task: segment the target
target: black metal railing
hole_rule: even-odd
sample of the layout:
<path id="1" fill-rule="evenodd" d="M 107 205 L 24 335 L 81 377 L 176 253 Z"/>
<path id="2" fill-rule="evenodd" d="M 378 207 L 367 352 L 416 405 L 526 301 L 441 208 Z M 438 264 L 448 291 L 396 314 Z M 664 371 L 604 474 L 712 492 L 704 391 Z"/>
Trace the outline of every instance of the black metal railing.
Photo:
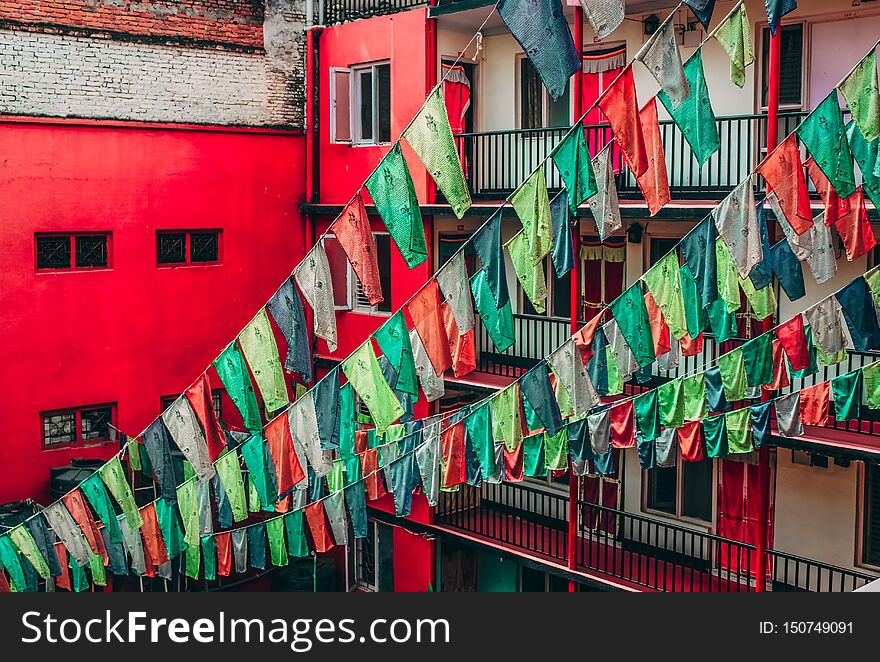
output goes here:
<path id="1" fill-rule="evenodd" d="M 390 14 L 408 10 L 417 7 L 427 5 L 427 0 L 326 0 L 323 8 L 322 25 L 329 25 L 366 18 Z"/>
<path id="2" fill-rule="evenodd" d="M 763 156 L 767 125 L 767 115 L 751 114 L 716 118 L 721 145 L 719 150 L 701 167 L 679 128 L 670 120 L 660 121 L 660 127 L 667 163 L 667 170 L 671 192 L 680 197 L 719 197 L 729 192 L 747 176 Z M 568 127 L 490 131 L 459 134 L 456 138 L 465 160 L 467 178 L 475 198 L 489 199 L 507 196 L 551 152 L 568 131 Z M 640 196 L 634 177 L 626 167 L 622 152 L 612 147 L 612 160 L 617 176 L 618 192 L 623 197 Z M 606 124 L 585 125 L 586 140 L 591 154 L 596 155 L 612 138 L 611 127 Z M 807 114 L 802 112 L 780 113 L 780 135 L 787 135 Z M 558 190 L 562 185 L 558 174 L 553 167 L 547 169 L 549 189 Z"/>
<path id="3" fill-rule="evenodd" d="M 875 576 L 774 550 L 769 550 L 768 555 L 771 571 L 772 587 L 774 591 L 845 592 L 851 592 L 876 579 Z"/>
<path id="4" fill-rule="evenodd" d="M 475 335 L 475 346 L 477 357 L 477 372 L 510 377 L 516 377 L 533 366 L 566 341 L 570 335 L 570 323 L 569 319 L 534 315 L 514 314 L 514 344 L 503 352 L 498 352 L 484 325 L 477 319 Z"/>

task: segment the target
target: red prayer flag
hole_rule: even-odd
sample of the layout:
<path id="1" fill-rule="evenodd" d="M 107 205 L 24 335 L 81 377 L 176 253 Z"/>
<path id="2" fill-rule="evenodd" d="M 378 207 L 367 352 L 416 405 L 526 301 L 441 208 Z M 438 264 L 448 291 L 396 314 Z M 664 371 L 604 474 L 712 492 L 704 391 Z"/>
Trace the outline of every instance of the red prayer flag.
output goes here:
<path id="1" fill-rule="evenodd" d="M 442 377 L 443 373 L 452 366 L 452 360 L 450 355 L 449 342 L 443 322 L 439 289 L 436 280 L 432 279 L 417 293 L 407 305 L 408 310 L 418 335 L 425 349 L 436 375 Z"/>
<path id="2" fill-rule="evenodd" d="M 154 504 L 151 502 L 139 510 L 143 521 L 141 532 L 144 545 L 145 560 L 148 566 L 157 566 L 168 561 L 167 551 L 163 539 L 162 539 Z"/>
<path id="3" fill-rule="evenodd" d="M 361 463 L 367 499 L 371 501 L 381 498 L 387 494 L 386 489 L 381 479 L 381 476 L 378 470 L 378 449 L 368 449 L 361 454 Z"/>
<path id="4" fill-rule="evenodd" d="M 689 334 L 685 334 L 679 341 L 681 352 L 683 356 L 694 356 L 700 354 L 703 350 L 703 334 L 701 331 L 696 338 L 692 338 Z"/>
<path id="5" fill-rule="evenodd" d="M 304 507 L 304 513 L 307 520 L 316 552 L 322 553 L 330 550 L 334 544 L 328 532 L 328 529 L 323 502 L 320 500 L 308 505 Z"/>
<path id="6" fill-rule="evenodd" d="M 624 153 L 631 171 L 638 178 L 648 169 L 648 161 L 637 102 L 636 90 L 631 65 L 628 65 L 599 99 L 597 103 L 611 126 L 616 143 Z"/>
<path id="7" fill-rule="evenodd" d="M 476 369 L 474 330 L 470 330 L 464 334 L 460 334 L 459 329 L 448 303 L 442 303 L 442 315 L 452 361 L 453 373 L 455 377 L 460 377 L 468 374 Z"/>
<path id="8" fill-rule="evenodd" d="M 769 188 L 775 193 L 786 219 L 797 234 L 801 235 L 811 229 L 813 225 L 812 211 L 810 206 L 809 193 L 795 133 L 792 133 L 770 153 L 756 169 L 757 173 L 764 177 Z"/>
<path id="9" fill-rule="evenodd" d="M 698 420 L 685 422 L 683 426 L 677 429 L 677 433 L 680 452 L 682 459 L 686 461 L 698 462 L 703 460 L 703 450 L 701 430 L 701 421 Z"/>
<path id="10" fill-rule="evenodd" d="M 837 218 L 836 227 L 846 250 L 847 260 L 851 261 L 867 253 L 878 245 L 876 237 L 869 221 L 864 196 L 863 187 L 859 186 L 852 195 L 842 200 L 842 214 Z"/>
<path id="11" fill-rule="evenodd" d="M 269 422 L 265 428 L 266 438 L 270 455 L 274 464 L 279 494 L 285 494 L 306 477 L 295 452 L 287 414 L 282 414 Z"/>
<path id="12" fill-rule="evenodd" d="M 210 457 L 212 462 L 216 460 L 226 447 L 225 436 L 221 428 L 213 403 L 212 392 L 207 374 L 203 373 L 195 383 L 186 390 L 185 395 L 196 416 L 204 429 Z"/>
<path id="13" fill-rule="evenodd" d="M 524 445 L 520 444 L 515 450 L 509 452 L 505 445 L 503 453 L 504 461 L 504 480 L 508 482 L 520 482 L 524 480 Z"/>
<path id="14" fill-rule="evenodd" d="M 361 284 L 363 293 L 373 306 L 384 300 L 381 287 L 375 242 L 367 213 L 360 193 L 358 193 L 332 224 L 331 229 L 344 251 Z"/>
<path id="15" fill-rule="evenodd" d="M 232 553 L 230 535 L 230 531 L 215 534 L 215 539 L 217 558 L 217 572 L 218 576 L 229 576 L 231 572 L 232 562 Z"/>
<path id="16" fill-rule="evenodd" d="M 776 333 L 780 345 L 791 364 L 793 370 L 804 370 L 810 366 L 810 355 L 806 337 L 803 315 L 797 315 L 777 327 Z M 774 364 L 777 361 L 774 356 Z"/>
<path id="17" fill-rule="evenodd" d="M 595 317 L 588 322 L 575 333 L 574 338 L 575 343 L 580 352 L 582 362 L 586 365 L 592 357 L 594 353 L 592 345 L 595 334 L 602 321 L 604 311 L 600 311 Z"/>
<path id="18" fill-rule="evenodd" d="M 823 426 L 828 425 L 830 396 L 830 381 L 825 381 L 815 385 L 802 389 L 800 393 L 801 422 L 805 425 Z"/>
<path id="19" fill-rule="evenodd" d="M 809 176 L 813 182 L 820 197 L 825 207 L 825 225 L 829 227 L 836 225 L 837 220 L 841 213 L 841 200 L 836 190 L 811 156 L 804 162 Z"/>
<path id="20" fill-rule="evenodd" d="M 652 98 L 638 114 L 642 129 L 647 164 L 647 168 L 641 175 L 637 176 L 637 183 L 645 199 L 650 216 L 654 216 L 671 200 L 661 131 L 657 114 L 656 96 Z"/>
<path id="21" fill-rule="evenodd" d="M 622 404 L 613 406 L 609 409 L 610 435 L 612 448 L 630 448 L 635 446 L 634 409 L 633 400 L 628 400 Z"/>
<path id="22" fill-rule="evenodd" d="M 10 593 L 11 589 L 7 579 L 4 573 L 0 572 L 0 593 Z M 58 585 L 56 578 L 56 586 Z"/>
<path id="23" fill-rule="evenodd" d="M 465 431 L 464 420 L 460 420 L 442 433 L 441 440 L 443 471 L 443 488 L 450 488 L 465 483 L 467 479 L 465 456 Z"/>
<path id="24" fill-rule="evenodd" d="M 782 344 L 778 339 L 774 339 L 772 345 L 773 375 L 771 383 L 763 386 L 764 390 L 778 390 L 788 387 L 790 383 L 785 357 L 786 357 Z"/>
<path id="25" fill-rule="evenodd" d="M 670 332 L 664 318 L 661 310 L 650 292 L 646 292 L 644 298 L 648 316 L 650 322 L 655 354 L 656 357 L 660 357 L 670 351 L 671 347 Z"/>
<path id="26" fill-rule="evenodd" d="M 102 557 L 106 566 L 109 561 L 103 539 L 92 514 L 85 502 L 83 495 L 78 488 L 63 497 L 62 501 L 82 531 L 93 553 Z"/>
<path id="27" fill-rule="evenodd" d="M 369 440 L 368 430 L 357 430 L 355 433 L 355 453 L 359 455 L 368 450 Z"/>
<path id="28" fill-rule="evenodd" d="M 54 545 L 61 572 L 61 575 L 55 579 L 55 584 L 56 588 L 61 588 L 70 591 L 71 589 L 69 570 L 69 563 L 67 550 L 65 546 L 62 542 L 59 542 Z"/>

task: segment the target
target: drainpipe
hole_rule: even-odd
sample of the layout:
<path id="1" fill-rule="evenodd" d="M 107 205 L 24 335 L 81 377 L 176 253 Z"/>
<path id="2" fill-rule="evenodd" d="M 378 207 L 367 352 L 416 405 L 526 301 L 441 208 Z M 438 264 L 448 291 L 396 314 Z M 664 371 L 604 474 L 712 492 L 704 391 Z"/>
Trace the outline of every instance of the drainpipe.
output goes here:
<path id="1" fill-rule="evenodd" d="M 768 523 L 770 516 L 770 455 L 769 446 L 765 443 L 759 451 L 758 475 L 758 513 L 756 551 L 756 576 L 755 591 L 765 592 L 768 563 Z M 769 53 L 767 130 L 767 153 L 779 144 L 779 124 L 778 120 L 779 110 L 781 26 L 778 24 L 775 36 L 771 34 Z M 762 331 L 767 332 L 774 328 L 773 318 L 764 321 Z M 775 228 L 768 226 L 768 238 L 771 244 L 774 240 Z M 764 394 L 762 399 L 766 401 L 770 395 Z"/>
<path id="2" fill-rule="evenodd" d="M 572 237 L 574 256 L 574 265 L 570 273 L 570 318 L 571 334 L 575 333 L 579 326 L 580 296 L 580 262 L 579 258 L 580 240 L 580 219 L 576 214 L 572 231 Z M 579 118 L 582 113 L 583 68 L 582 64 L 584 11 L 579 5 L 574 10 L 573 36 L 579 56 L 580 65 L 571 82 L 573 118 Z M 578 518 L 579 512 L 578 503 L 580 478 L 574 475 L 573 467 L 570 464 L 568 524 L 568 568 L 573 571 L 576 567 L 576 555 L 578 536 Z M 569 581 L 568 592 L 575 592 L 577 588 L 575 581 Z"/>

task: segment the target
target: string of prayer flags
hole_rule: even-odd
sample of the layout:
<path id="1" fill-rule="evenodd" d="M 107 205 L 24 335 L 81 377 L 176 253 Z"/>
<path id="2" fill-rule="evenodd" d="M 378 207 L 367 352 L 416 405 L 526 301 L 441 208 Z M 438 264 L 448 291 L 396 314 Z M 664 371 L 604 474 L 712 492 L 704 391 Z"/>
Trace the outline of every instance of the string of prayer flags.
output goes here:
<path id="1" fill-rule="evenodd" d="M 771 34 L 775 35 L 780 19 L 787 14 L 797 9 L 797 0 L 764 0 L 767 15 L 770 28 Z"/>
<path id="2" fill-rule="evenodd" d="M 466 334 L 474 328 L 475 320 L 472 301 L 468 286 L 468 278 L 465 261 L 465 255 L 463 251 L 459 251 L 444 264 L 437 273 L 436 280 L 445 301 L 453 313 L 460 334 Z"/>
<path id="3" fill-rule="evenodd" d="M 500 209 L 475 232 L 470 241 L 479 258 L 485 281 L 494 301 L 494 308 L 501 310 L 509 301 L 509 295 L 501 239 L 502 209 Z"/>
<path id="4" fill-rule="evenodd" d="M 471 199 L 450 125 L 443 95 L 442 86 L 438 84 L 429 95 L 421 109 L 404 132 L 403 136 L 420 159 L 451 207 L 456 217 L 460 219 L 471 206 Z"/>
<path id="5" fill-rule="evenodd" d="M 581 67 L 580 50 L 574 43 L 569 26 L 560 6 L 560 0 L 530 0 L 526 3 L 515 0 L 500 0 L 497 6 L 499 14 L 511 33 L 527 55 L 551 97 L 556 102 L 566 90 L 569 78 Z"/>
<path id="6" fill-rule="evenodd" d="M 862 387 L 863 379 L 862 370 L 858 369 L 830 379 L 830 386 L 833 400 L 835 404 L 835 419 L 840 422 L 859 418 L 862 398 Z"/>
<path id="7" fill-rule="evenodd" d="M 657 114 L 656 97 L 652 97 L 645 105 L 639 113 L 639 118 L 642 126 L 646 157 L 648 166 L 644 173 L 637 178 L 637 183 L 646 201 L 647 207 L 651 216 L 655 215 L 670 201 L 671 197 L 666 169 L 666 162 L 661 131 Z"/>
<path id="8" fill-rule="evenodd" d="M 267 412 L 273 412 L 283 408 L 289 403 L 288 393 L 275 339 L 264 307 L 245 327 L 239 335 L 238 340 L 241 346 L 242 352 L 250 367 Z"/>
<path id="9" fill-rule="evenodd" d="M 880 137 L 867 142 L 857 126 L 851 120 L 847 125 L 847 136 L 851 151 L 862 175 L 862 186 L 864 191 L 872 201 L 876 208 L 880 208 Z"/>
<path id="10" fill-rule="evenodd" d="M 636 54 L 634 59 L 643 63 L 672 102 L 673 107 L 677 108 L 691 93 L 689 83 L 685 75 L 677 43 L 676 30 L 674 22 L 670 16 L 649 38 Z"/>
<path id="11" fill-rule="evenodd" d="M 305 473 L 295 452 L 288 417 L 283 415 L 275 418 L 266 425 L 265 432 L 266 440 L 274 468 L 278 493 L 284 495 L 291 491 L 297 484 L 305 478 Z"/>
<path id="12" fill-rule="evenodd" d="M 391 385 L 394 389 L 418 396 L 418 389 L 416 369 L 413 357 L 413 352 L 409 337 L 409 330 L 406 325 L 403 312 L 399 310 L 380 326 L 373 336 L 377 341 L 380 349 L 390 362 L 397 376 L 397 382 Z"/>
<path id="13" fill-rule="evenodd" d="M 844 198 L 850 196 L 855 190 L 855 184 L 852 155 L 849 148 L 842 113 L 837 101 L 837 91 L 834 90 L 800 123 L 796 130 L 797 135 L 804 144 L 809 153 L 837 191 L 838 195 Z"/>
<path id="14" fill-rule="evenodd" d="M 691 92 L 679 105 L 675 106 L 669 96 L 662 89 L 657 96 L 660 100 L 690 146 L 694 156 L 702 167 L 720 147 L 720 138 L 705 79 L 702 56 L 702 50 L 698 49 L 683 65 L 683 71 Z"/>
<path id="15" fill-rule="evenodd" d="M 491 414 L 493 429 L 493 436 L 496 441 L 503 441 L 507 451 L 513 451 L 521 445 L 523 436 L 521 417 L 521 409 L 522 405 L 520 387 L 519 382 L 515 382 L 495 394 L 491 401 Z"/>
<path id="16" fill-rule="evenodd" d="M 682 290 L 682 284 L 678 256 L 675 251 L 670 251 L 643 274 L 642 279 L 662 312 L 663 318 L 668 326 L 671 333 L 677 339 L 683 338 L 688 332 L 688 327 Z"/>
<path id="17" fill-rule="evenodd" d="M 638 178 L 648 169 L 648 162 L 639 114 L 635 84 L 631 66 L 628 65 L 598 99 L 597 104 L 609 122 L 617 145 L 622 151 L 634 176 Z M 601 190 L 603 179 L 600 175 L 597 179 Z"/>
<path id="18" fill-rule="evenodd" d="M 206 439 L 195 414 L 187 399 L 181 395 L 162 413 L 162 418 L 171 437 L 184 456 L 193 468 L 200 482 L 204 482 L 213 477 L 215 471 L 209 455 Z"/>
<path id="19" fill-rule="evenodd" d="M 580 122 L 576 122 L 574 126 L 570 129 L 551 153 L 552 160 L 564 184 L 567 198 L 567 202 L 572 214 L 576 214 L 578 207 L 597 192 L 597 187 L 586 139 L 584 128 Z"/>
<path id="20" fill-rule="evenodd" d="M 865 141 L 871 142 L 880 136 L 880 89 L 878 89 L 878 78 L 876 48 L 864 58 L 840 84 L 838 88 L 843 95 L 852 114 L 852 120 L 858 127 Z"/>
<path id="21" fill-rule="evenodd" d="M 445 392 L 445 385 L 443 377 L 437 375 L 434 371 L 424 347 L 417 332 L 414 328 L 410 333 L 410 340 L 413 352 L 413 358 L 416 371 L 422 389 L 428 402 L 432 402 L 443 396 Z"/>
<path id="22" fill-rule="evenodd" d="M 349 485 L 344 488 L 345 500 L 348 511 L 349 521 L 351 522 L 353 534 L 356 539 L 363 539 L 367 537 L 368 531 L 368 526 L 366 506 L 366 495 L 362 482 L 358 481 Z"/>
<path id="23" fill-rule="evenodd" d="M 650 324 L 645 306 L 644 299 L 638 284 L 634 284 L 613 301 L 610 307 L 613 316 L 636 361 L 641 368 L 654 361 L 653 340 L 651 333 Z"/>
<path id="24" fill-rule="evenodd" d="M 524 231 L 520 230 L 506 245 L 517 277 L 525 294 L 538 314 L 542 314 L 546 311 L 547 288 L 543 264 L 540 259 L 536 260 L 531 254 Z"/>
<path id="25" fill-rule="evenodd" d="M 262 426 L 260 412 L 249 374 L 248 369 L 237 343 L 232 341 L 223 351 L 213 364 L 229 396 L 242 416 L 245 428 L 249 430 L 259 430 Z M 155 459 L 151 457 L 153 463 L 155 472 Z M 147 452 L 150 453 L 150 449 L 147 445 Z"/>
<path id="26" fill-rule="evenodd" d="M 738 185 L 712 212 L 718 232 L 737 268 L 740 278 L 747 278 L 752 270 L 763 258 L 763 249 L 761 241 L 761 235 L 751 175 Z"/>
<path id="27" fill-rule="evenodd" d="M 514 323 L 510 301 L 508 299 L 500 308 L 496 308 L 488 278 L 484 269 L 480 269 L 470 280 L 470 285 L 477 311 L 497 351 L 502 352 L 512 346 L 515 340 Z"/>
<path id="28" fill-rule="evenodd" d="M 163 497 L 174 499 L 176 494 L 176 484 L 171 456 L 171 436 L 162 418 L 158 417 L 152 421 L 143 434 L 144 445 L 150 462 L 159 494 Z"/>
<path id="29" fill-rule="evenodd" d="M 266 304 L 266 308 L 278 326 L 288 346 L 284 366 L 287 370 L 299 373 L 306 383 L 310 383 L 312 378 L 312 364 L 309 333 L 306 323 L 302 302 L 294 284 L 293 278 L 288 277 L 282 284 Z"/>
<path id="30" fill-rule="evenodd" d="M 700 21 L 704 28 L 708 30 L 712 15 L 714 11 L 716 0 L 685 0 L 685 4 L 688 5 L 698 20 Z"/>
<path id="31" fill-rule="evenodd" d="M 293 271 L 293 276 L 303 296 L 313 311 L 314 334 L 325 340 L 331 353 L 336 351 L 338 340 L 333 285 L 329 263 L 323 241 L 318 241 Z"/>
<path id="32" fill-rule="evenodd" d="M 584 12 L 594 31 L 596 40 L 603 40 L 614 32 L 622 23 L 625 17 L 625 9 L 623 0 L 579 0 Z"/>
<path id="33" fill-rule="evenodd" d="M 521 222 L 523 229 L 522 233 L 525 247 L 521 254 L 530 258 L 532 262 L 536 263 L 549 253 L 552 246 L 552 224 L 550 212 L 550 205 L 546 182 L 545 165 L 542 163 L 514 192 L 510 197 L 510 202 Z"/>
<path id="34" fill-rule="evenodd" d="M 207 374 L 203 373 L 185 392 L 185 396 L 193 412 L 204 430 L 209 460 L 214 461 L 226 448 L 225 435 L 220 425 L 220 421 L 214 408 L 212 392 Z"/>
<path id="35" fill-rule="evenodd" d="M 781 216 L 777 214 L 777 219 L 785 230 L 784 220 L 797 235 L 802 235 L 813 227 L 813 219 L 806 179 L 795 134 L 789 134 L 757 167 L 755 171 L 764 178 L 774 194 Z M 806 259 L 800 255 L 793 244 L 792 247 L 800 259 Z M 768 192 L 767 200 L 773 209 L 773 204 Z"/>
<path id="36" fill-rule="evenodd" d="M 859 277 L 848 284 L 834 295 L 839 303 L 856 351 L 871 351 L 880 348 L 880 330 L 871 292 L 864 278 Z"/>
<path id="37" fill-rule="evenodd" d="M 379 431 L 383 432 L 404 413 L 404 409 L 385 380 L 373 349 L 371 340 L 364 343 L 350 356 L 342 362 L 342 369 L 355 391 L 364 402 L 368 409 Z"/>
<path id="38" fill-rule="evenodd" d="M 378 212 L 408 267 L 412 269 L 428 259 L 428 253 L 421 213 L 413 182 L 399 142 L 396 142 L 386 154 L 365 182 L 365 186 L 368 190 Z"/>
<path id="39" fill-rule="evenodd" d="M 618 195 L 611 158 L 611 143 L 608 143 L 592 161 L 598 187 L 596 194 L 589 199 L 588 203 L 596 224 L 599 237 L 603 242 L 615 232 L 622 228 L 622 222 L 620 213 Z"/>
<path id="40" fill-rule="evenodd" d="M 712 34 L 728 54 L 730 61 L 730 80 L 741 89 L 745 82 L 745 69 L 754 62 L 754 54 L 750 36 L 751 26 L 744 2 L 740 2 L 736 9 L 720 24 L 716 28 Z"/>
<path id="41" fill-rule="evenodd" d="M 361 194 L 359 192 L 346 206 L 331 227 L 361 285 L 362 292 L 372 307 L 384 300 L 379 272 L 377 250 L 370 223 Z"/>

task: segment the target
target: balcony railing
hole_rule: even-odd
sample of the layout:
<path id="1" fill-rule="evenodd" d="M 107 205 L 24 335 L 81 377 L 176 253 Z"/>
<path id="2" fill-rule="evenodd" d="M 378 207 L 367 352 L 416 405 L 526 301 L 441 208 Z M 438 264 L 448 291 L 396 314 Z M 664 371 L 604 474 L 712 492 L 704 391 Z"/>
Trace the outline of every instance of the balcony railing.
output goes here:
<path id="1" fill-rule="evenodd" d="M 570 335 L 570 323 L 569 319 L 523 314 L 514 314 L 514 330 L 515 340 L 512 346 L 503 352 L 497 351 L 484 325 L 477 319 L 475 338 L 475 346 L 477 354 L 477 372 L 508 377 L 516 377 L 533 366 L 541 359 L 565 342 Z"/>
<path id="2" fill-rule="evenodd" d="M 767 115 L 751 114 L 716 118 L 721 144 L 720 149 L 701 167 L 678 127 L 670 120 L 660 121 L 671 193 L 679 197 L 720 198 L 731 190 L 749 174 L 763 156 L 767 125 Z M 475 198 L 494 199 L 507 196 L 552 151 L 569 129 L 562 127 L 464 133 L 457 136 L 472 194 Z M 622 152 L 612 147 L 612 160 L 617 176 L 620 197 L 641 197 L 635 181 L 625 164 Z M 608 124 L 585 125 L 585 133 L 590 153 L 596 155 L 613 137 Z M 802 112 L 780 113 L 780 135 L 787 135 L 807 114 Z M 560 190 L 562 183 L 555 168 L 548 168 L 548 185 L 551 190 Z"/>
<path id="3" fill-rule="evenodd" d="M 321 24 L 329 25 L 371 17 L 395 13 L 427 5 L 427 0 L 325 0 Z"/>
<path id="4" fill-rule="evenodd" d="M 757 550 L 755 546 L 637 514 L 579 501 L 579 534 L 575 550 L 575 568 L 632 586 L 664 592 L 754 592 Z M 435 523 L 541 558 L 550 563 L 568 565 L 568 495 L 522 483 L 483 484 L 480 488 L 464 486 L 458 493 L 443 494 L 437 508 Z M 877 578 L 868 574 L 773 550 L 768 552 L 768 587 L 775 591 L 845 592 L 853 590 Z"/>

